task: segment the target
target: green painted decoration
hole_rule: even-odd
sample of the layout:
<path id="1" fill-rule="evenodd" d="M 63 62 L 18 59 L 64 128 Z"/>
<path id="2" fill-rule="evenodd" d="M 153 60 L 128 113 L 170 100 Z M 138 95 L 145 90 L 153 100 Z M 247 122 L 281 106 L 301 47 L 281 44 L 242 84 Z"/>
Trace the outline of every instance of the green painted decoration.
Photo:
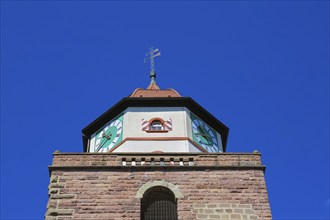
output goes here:
<path id="1" fill-rule="evenodd" d="M 193 141 L 205 149 L 206 151 L 211 152 L 218 152 L 220 151 L 219 146 L 219 144 L 217 136 L 217 132 L 196 116 L 192 113 L 190 113 L 191 120 L 192 124 L 192 131 Z"/>
<path id="2" fill-rule="evenodd" d="M 123 125 L 123 115 L 120 116 L 114 119 L 109 122 L 98 131 L 95 136 L 94 152 L 107 152 L 114 147 L 119 143 L 122 141 Z"/>

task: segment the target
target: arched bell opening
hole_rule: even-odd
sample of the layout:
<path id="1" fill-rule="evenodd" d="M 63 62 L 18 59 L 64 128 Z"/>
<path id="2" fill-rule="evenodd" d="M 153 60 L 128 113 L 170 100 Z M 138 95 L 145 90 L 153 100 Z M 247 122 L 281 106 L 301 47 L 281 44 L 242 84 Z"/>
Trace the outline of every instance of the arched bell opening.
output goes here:
<path id="1" fill-rule="evenodd" d="M 155 186 L 148 189 L 143 195 L 141 199 L 141 220 L 178 220 L 177 207 L 177 200 L 173 192 L 169 189 L 165 187 L 161 186 Z"/>

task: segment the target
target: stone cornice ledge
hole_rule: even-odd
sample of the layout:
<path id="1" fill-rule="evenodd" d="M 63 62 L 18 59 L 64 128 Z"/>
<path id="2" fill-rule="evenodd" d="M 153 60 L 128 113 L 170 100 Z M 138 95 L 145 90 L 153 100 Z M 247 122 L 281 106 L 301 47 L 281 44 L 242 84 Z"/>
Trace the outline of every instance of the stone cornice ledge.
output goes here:
<path id="1" fill-rule="evenodd" d="M 194 156 L 198 156 L 198 155 L 202 156 L 206 156 L 225 155 L 261 155 L 261 153 L 257 152 L 234 152 L 226 153 L 228 152 L 212 153 L 197 153 L 169 152 L 156 153 L 148 152 L 127 152 L 120 153 L 122 152 L 110 153 L 87 153 L 65 152 L 54 152 L 53 155 L 87 155 L 85 156 L 92 155 L 96 155 L 103 156 L 101 155 L 114 156 L 119 156 L 126 155 L 128 156 L 133 155 L 137 155 L 141 156 L 150 155 L 154 156 L 159 155 L 165 155 L 163 156 L 170 155 L 175 155 L 190 156 L 188 155 Z"/>
<path id="2" fill-rule="evenodd" d="M 203 170 L 206 172 L 213 170 L 260 170 L 265 171 L 266 167 L 267 166 L 261 165 L 246 165 L 242 165 L 220 166 L 207 166 L 203 165 L 197 166 L 199 165 L 193 166 L 149 166 L 151 165 L 143 166 L 144 165 L 136 166 L 117 166 L 101 165 L 97 165 L 65 166 L 50 166 L 48 167 L 50 172 L 55 171 L 63 170 L 64 171 L 73 170 L 77 171 L 78 170 L 84 171 L 93 170 L 98 169 L 96 170 L 113 171 L 121 171 L 125 170 L 125 171 L 129 170 L 142 171 L 151 171 L 158 170 L 175 171 L 182 170 L 186 171 L 199 170 Z"/>

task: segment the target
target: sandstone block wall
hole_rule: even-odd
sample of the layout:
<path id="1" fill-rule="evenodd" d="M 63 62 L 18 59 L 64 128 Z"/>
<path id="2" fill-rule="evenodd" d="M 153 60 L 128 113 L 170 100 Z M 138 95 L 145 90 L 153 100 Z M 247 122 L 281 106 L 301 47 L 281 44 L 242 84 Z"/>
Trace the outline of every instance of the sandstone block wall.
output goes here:
<path id="1" fill-rule="evenodd" d="M 259 154 L 255 153 L 247 154 L 230 154 L 226 153 L 212 154 L 114 154 L 71 153 L 55 153 L 50 170 L 49 199 L 47 206 L 46 219 L 130 219 L 140 219 L 140 201 L 144 191 L 149 187 L 160 185 L 171 189 L 177 199 L 178 215 L 180 219 L 252 219 L 271 220 L 271 215 L 264 175 L 264 167 L 261 163 Z"/>

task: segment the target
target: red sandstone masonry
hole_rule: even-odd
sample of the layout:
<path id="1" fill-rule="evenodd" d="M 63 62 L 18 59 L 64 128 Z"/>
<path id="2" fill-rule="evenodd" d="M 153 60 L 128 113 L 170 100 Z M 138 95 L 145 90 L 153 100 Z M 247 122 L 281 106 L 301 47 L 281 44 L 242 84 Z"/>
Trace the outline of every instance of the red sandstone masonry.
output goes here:
<path id="1" fill-rule="evenodd" d="M 109 154 L 77 153 L 55 153 L 50 171 L 51 178 L 49 188 L 49 199 L 47 207 L 46 219 L 124 219 L 140 219 L 140 199 L 135 197 L 140 187 L 149 182 L 156 181 L 163 181 L 176 185 L 184 197 L 177 200 L 179 219 L 202 219 L 206 216 L 218 217 L 222 214 L 226 214 L 225 209 L 217 208 L 228 204 L 227 210 L 234 213 L 228 213 L 229 217 L 234 218 L 251 215 L 261 220 L 271 220 L 271 215 L 264 175 L 264 166 L 261 165 L 260 154 L 255 153 L 247 154 L 240 153 L 198 154 L 184 153 L 176 154 L 145 154 L 141 153 Z M 155 160 L 162 158 L 173 158 L 178 161 L 182 158 L 185 162 L 184 166 L 177 165 L 173 166 L 152 166 L 148 165 L 142 166 L 122 166 L 123 157 L 129 162 L 134 158 L 144 158 L 148 163 L 148 158 L 155 158 Z M 193 159 L 194 165 L 189 167 L 188 160 Z"/>
<path id="2" fill-rule="evenodd" d="M 179 158 L 183 158 L 185 161 L 189 161 L 189 158 L 194 158 L 195 165 L 204 166 L 236 166 L 240 165 L 253 166 L 261 166 L 260 154 L 256 153 L 251 154 L 241 153 L 229 153 L 207 154 L 176 153 L 170 154 L 166 154 L 126 153 L 115 154 L 85 153 L 54 153 L 53 162 L 52 166 L 95 166 L 99 165 L 116 166 L 121 165 L 122 158 L 125 158 L 129 160 L 133 158 L 138 158 L 136 159 L 144 158 L 148 159 L 153 158 L 157 159 L 161 158 L 165 158 L 165 160 L 169 158 L 173 158 L 179 160 Z"/>

